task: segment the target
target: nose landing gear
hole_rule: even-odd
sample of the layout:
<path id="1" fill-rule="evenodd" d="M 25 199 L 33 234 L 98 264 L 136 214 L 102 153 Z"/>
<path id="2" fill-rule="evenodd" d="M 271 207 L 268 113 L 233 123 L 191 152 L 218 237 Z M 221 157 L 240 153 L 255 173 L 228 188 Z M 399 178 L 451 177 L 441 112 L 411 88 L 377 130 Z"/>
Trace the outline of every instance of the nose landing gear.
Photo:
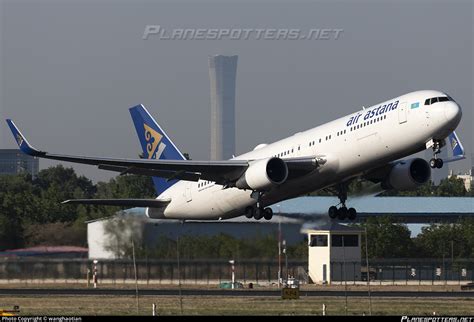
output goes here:
<path id="1" fill-rule="evenodd" d="M 350 220 L 355 220 L 357 216 L 357 212 L 355 208 L 350 208 L 348 209 L 345 204 L 345 202 L 347 199 L 347 184 L 341 184 L 337 186 L 338 198 L 339 198 L 341 207 L 339 209 L 335 206 L 331 206 L 328 211 L 328 214 L 331 219 L 334 219 L 345 220 L 346 218 Z"/>
<path id="2" fill-rule="evenodd" d="M 441 151 L 442 143 L 443 142 L 438 140 L 433 142 L 433 148 L 432 146 L 433 152 L 433 157 L 430 161 L 429 163 L 431 168 L 436 168 L 440 169 L 443 167 L 443 163 L 444 163 L 442 159 L 438 158 L 438 155 Z"/>

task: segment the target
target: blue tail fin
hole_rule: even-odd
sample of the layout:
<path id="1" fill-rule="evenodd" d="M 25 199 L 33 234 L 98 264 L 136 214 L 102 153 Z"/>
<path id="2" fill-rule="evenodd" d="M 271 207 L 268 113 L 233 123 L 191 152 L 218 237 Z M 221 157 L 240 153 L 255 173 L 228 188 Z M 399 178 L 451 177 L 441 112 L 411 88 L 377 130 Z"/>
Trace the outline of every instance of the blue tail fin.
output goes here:
<path id="1" fill-rule="evenodd" d="M 465 151 L 463 146 L 456 133 L 453 131 L 448 137 L 451 147 L 452 153 L 452 157 L 444 161 L 446 162 L 452 162 L 460 160 L 465 159 Z"/>
<path id="2" fill-rule="evenodd" d="M 130 113 L 138 136 L 142 147 L 144 158 L 150 159 L 185 160 L 184 156 L 177 148 L 149 113 L 143 105 L 138 105 L 130 108 Z M 156 191 L 158 196 L 178 181 L 179 180 L 173 180 L 167 181 L 166 179 L 158 177 L 152 177 Z"/>

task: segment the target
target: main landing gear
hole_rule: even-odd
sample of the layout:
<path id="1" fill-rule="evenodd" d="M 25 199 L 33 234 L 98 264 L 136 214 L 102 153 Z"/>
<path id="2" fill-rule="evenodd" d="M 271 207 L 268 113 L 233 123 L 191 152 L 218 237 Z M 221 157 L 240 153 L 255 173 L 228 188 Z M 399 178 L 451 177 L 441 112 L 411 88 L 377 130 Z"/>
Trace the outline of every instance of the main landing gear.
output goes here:
<path id="1" fill-rule="evenodd" d="M 263 196 L 263 192 L 254 192 L 254 194 L 258 194 L 255 196 L 257 200 L 256 206 L 250 206 L 245 209 L 245 217 L 249 218 L 249 219 L 253 217 L 257 220 L 259 220 L 263 218 L 267 220 L 268 220 L 272 219 L 273 213 L 272 209 L 268 207 L 265 208 L 261 206 L 261 197 Z"/>
<path id="2" fill-rule="evenodd" d="M 265 208 L 261 207 L 252 207 L 250 206 L 245 209 L 245 217 L 249 218 L 249 219 L 253 217 L 257 220 L 259 220 L 263 218 L 267 220 L 268 220 L 272 219 L 273 213 L 272 209 L 268 207 Z"/>
<path id="3" fill-rule="evenodd" d="M 345 204 L 345 202 L 347 199 L 347 184 L 340 184 L 337 188 L 338 196 L 340 203 L 341 207 L 339 209 L 335 206 L 331 206 L 328 211 L 328 214 L 331 219 L 334 219 L 345 220 L 346 218 L 350 220 L 355 220 L 357 216 L 357 212 L 356 209 L 352 208 L 347 208 Z"/>
<path id="4" fill-rule="evenodd" d="M 430 161 L 429 163 L 431 168 L 436 168 L 440 169 L 443 167 L 443 163 L 444 163 L 442 159 L 438 158 L 438 155 L 441 151 L 441 141 L 434 141 L 433 148 L 432 146 L 433 152 L 433 157 Z"/>

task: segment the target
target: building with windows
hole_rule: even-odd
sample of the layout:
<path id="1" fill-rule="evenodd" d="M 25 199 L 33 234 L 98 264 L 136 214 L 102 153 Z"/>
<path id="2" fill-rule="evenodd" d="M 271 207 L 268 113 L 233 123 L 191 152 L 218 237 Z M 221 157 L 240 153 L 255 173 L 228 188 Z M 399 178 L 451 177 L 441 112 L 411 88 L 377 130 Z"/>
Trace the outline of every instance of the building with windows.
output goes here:
<path id="1" fill-rule="evenodd" d="M 455 177 L 458 179 L 462 179 L 464 183 L 464 188 L 465 186 L 466 191 L 470 191 L 473 184 L 474 179 L 473 175 L 474 175 L 473 169 L 470 169 L 468 173 L 462 174 L 454 174 L 452 170 L 450 171 L 449 178 L 454 176 Z"/>
<path id="2" fill-rule="evenodd" d="M 30 156 L 23 153 L 18 149 L 0 149 L 0 175 L 11 174 L 18 174 L 24 172 L 30 173 L 33 177 L 37 175 L 39 170 L 39 159 L 35 157 Z"/>

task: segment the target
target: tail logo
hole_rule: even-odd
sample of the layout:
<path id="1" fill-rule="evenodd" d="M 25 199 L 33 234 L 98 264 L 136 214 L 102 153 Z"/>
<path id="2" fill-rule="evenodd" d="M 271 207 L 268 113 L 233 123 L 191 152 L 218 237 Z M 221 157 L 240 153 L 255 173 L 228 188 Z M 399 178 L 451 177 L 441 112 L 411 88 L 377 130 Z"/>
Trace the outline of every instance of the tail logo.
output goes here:
<path id="1" fill-rule="evenodd" d="M 22 136 L 19 134 L 17 134 L 16 137 L 17 142 L 19 146 L 21 146 L 23 142 L 24 141 Z"/>
<path id="2" fill-rule="evenodd" d="M 146 142 L 146 150 L 148 155 L 147 156 L 148 159 L 159 159 L 161 156 L 163 152 L 166 147 L 166 145 L 162 142 L 161 141 L 163 137 L 162 135 L 150 127 L 148 125 L 144 124 L 144 128 L 145 130 L 144 134 Z"/>
<path id="3" fill-rule="evenodd" d="M 452 150 L 454 150 L 458 145 L 458 143 L 455 137 L 452 137 L 451 142 Z"/>

